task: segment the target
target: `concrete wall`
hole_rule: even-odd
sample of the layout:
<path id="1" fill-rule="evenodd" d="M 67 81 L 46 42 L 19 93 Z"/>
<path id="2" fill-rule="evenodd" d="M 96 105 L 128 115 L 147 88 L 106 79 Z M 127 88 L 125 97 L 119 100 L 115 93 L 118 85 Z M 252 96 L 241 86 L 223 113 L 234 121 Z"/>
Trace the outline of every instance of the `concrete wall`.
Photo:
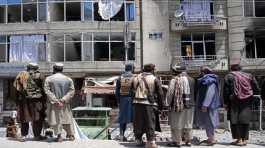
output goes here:
<path id="1" fill-rule="evenodd" d="M 241 54 L 244 48 L 245 43 L 244 38 L 244 29 L 245 29 L 243 9 L 243 2 L 242 0 L 240 1 L 229 1 L 227 2 L 228 14 L 228 27 L 229 41 L 228 46 L 229 44 L 229 52 L 230 62 L 233 63 L 239 60 L 241 56 Z"/>
<path id="2" fill-rule="evenodd" d="M 144 0 L 143 3 L 143 62 L 144 64 L 151 63 L 155 64 L 158 71 L 169 71 L 170 64 L 171 58 L 171 54 L 169 50 L 169 22 L 168 17 L 169 19 L 168 8 L 168 1 L 154 0 Z M 150 39 L 149 36 L 150 33 L 162 33 L 162 39 Z"/>
<path id="3" fill-rule="evenodd" d="M 4 80 L 0 79 L 0 112 L 3 111 L 3 81 Z"/>
<path id="4" fill-rule="evenodd" d="M 112 21 L 113 22 L 87 21 L 72 21 L 70 22 L 50 22 L 28 23 L 20 23 L 0 24 L 0 34 L 6 35 L 19 34 L 40 34 L 65 33 L 71 33 L 92 32 L 110 32 L 108 31 L 117 32 L 123 32 L 124 28 L 124 22 Z M 114 62 L 104 61 L 88 62 L 90 61 L 77 61 L 75 62 L 65 62 L 65 71 L 72 74 L 77 77 L 81 77 L 87 73 L 106 73 L 119 72 L 124 70 L 125 61 Z M 129 22 L 129 27 L 131 32 L 136 32 L 136 44 L 135 59 L 134 63 L 136 67 L 136 70 L 140 71 L 140 57 L 141 59 L 140 50 L 140 31 L 139 18 L 140 14 L 139 7 L 139 0 L 135 0 L 136 8 L 136 21 Z M 40 70 L 43 72 L 51 73 L 53 61 L 52 63 L 53 54 L 62 54 L 51 50 L 50 44 L 47 49 L 48 57 L 48 62 L 40 62 Z M 55 15 L 57 11 L 56 11 L 54 7 L 49 7 L 50 13 L 47 18 L 52 17 L 51 15 Z M 59 17 L 57 16 L 53 16 L 54 18 Z"/>
<path id="5" fill-rule="evenodd" d="M 264 63 L 265 59 L 264 58 L 254 59 L 249 59 L 245 58 L 244 47 L 245 49 L 245 31 L 254 31 L 258 29 L 264 30 L 265 22 L 265 21 L 264 17 L 245 17 L 244 14 L 244 0 L 239 0 L 241 1 L 229 1 L 227 2 L 228 14 L 228 28 L 229 46 L 228 51 L 229 49 L 230 64 L 236 63 L 240 62 L 244 69 L 250 70 L 254 72 L 258 71 L 259 70 L 263 71 L 265 67 Z"/>

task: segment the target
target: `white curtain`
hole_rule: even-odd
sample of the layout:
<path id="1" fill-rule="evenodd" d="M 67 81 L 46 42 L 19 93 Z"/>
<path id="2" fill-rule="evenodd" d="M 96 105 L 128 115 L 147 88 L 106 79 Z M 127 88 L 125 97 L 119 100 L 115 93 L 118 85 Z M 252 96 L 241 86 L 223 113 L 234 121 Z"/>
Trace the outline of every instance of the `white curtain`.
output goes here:
<path id="1" fill-rule="evenodd" d="M 38 58 L 40 42 L 44 42 L 44 35 L 17 35 L 13 36 L 10 36 L 10 50 L 9 61 L 12 62 L 38 62 Z"/>
<path id="2" fill-rule="evenodd" d="M 210 2 L 211 4 L 212 0 L 199 0 L 201 1 L 195 0 L 184 0 L 181 5 L 184 12 L 184 16 L 186 21 L 195 22 L 199 22 L 204 21 L 202 22 L 211 21 L 211 17 Z"/>
<path id="3" fill-rule="evenodd" d="M 21 45 L 22 37 L 23 36 L 10 36 L 10 46 L 9 53 L 10 51 L 9 56 L 9 62 L 16 62 L 20 61 L 21 49 L 22 43 Z"/>
<path id="4" fill-rule="evenodd" d="M 107 20 L 108 20 L 117 14 L 120 10 L 123 4 L 124 0 L 99 0 L 98 5 L 99 9 L 99 13 L 102 18 L 102 19 Z"/>

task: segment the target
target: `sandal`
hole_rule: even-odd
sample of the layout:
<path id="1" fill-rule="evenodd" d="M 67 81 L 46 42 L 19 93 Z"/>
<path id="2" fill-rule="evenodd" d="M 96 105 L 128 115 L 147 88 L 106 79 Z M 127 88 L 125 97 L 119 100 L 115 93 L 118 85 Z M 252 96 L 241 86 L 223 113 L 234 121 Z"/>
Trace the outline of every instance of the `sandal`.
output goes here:
<path id="1" fill-rule="evenodd" d="M 176 147 L 180 148 L 181 146 L 182 145 L 175 143 L 177 142 L 170 142 L 172 143 L 168 143 L 167 146 L 170 147 Z"/>
<path id="2" fill-rule="evenodd" d="M 238 145 L 236 144 L 240 141 L 238 140 L 231 142 L 230 145 Z"/>
<path id="3" fill-rule="evenodd" d="M 204 140 L 200 142 L 199 145 L 206 146 L 213 146 L 218 142 L 216 140 L 209 142 L 208 140 Z"/>
<path id="4" fill-rule="evenodd" d="M 145 144 L 142 140 L 138 140 L 137 138 L 136 143 L 137 148 L 138 147 L 142 147 L 146 145 Z"/>
<path id="5" fill-rule="evenodd" d="M 62 139 L 61 135 L 58 135 L 56 139 L 55 138 L 55 142 L 61 142 L 59 143 L 63 142 L 63 137 Z"/>
<path id="6" fill-rule="evenodd" d="M 239 142 L 235 145 L 238 146 L 246 146 L 248 144 L 246 143 L 242 141 L 243 142 Z"/>
<path id="7" fill-rule="evenodd" d="M 185 146 L 190 147 L 192 146 L 191 142 L 187 142 L 186 141 Z"/>
<path id="8" fill-rule="evenodd" d="M 76 138 L 72 135 L 70 135 L 69 138 L 70 141 L 74 141 L 75 139 Z"/>
<path id="9" fill-rule="evenodd" d="M 21 137 L 16 138 L 16 140 L 18 140 L 20 142 L 26 142 L 26 138 L 23 136 Z"/>

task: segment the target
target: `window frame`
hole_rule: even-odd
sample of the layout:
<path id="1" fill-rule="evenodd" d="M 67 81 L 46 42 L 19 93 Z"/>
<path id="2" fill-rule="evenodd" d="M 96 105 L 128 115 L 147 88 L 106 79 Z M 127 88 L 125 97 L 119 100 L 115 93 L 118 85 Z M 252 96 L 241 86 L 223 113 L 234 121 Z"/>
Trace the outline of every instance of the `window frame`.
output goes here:
<path id="1" fill-rule="evenodd" d="M 21 2 L 19 3 L 1 4 L 1 6 L 4 6 L 5 10 L 5 18 L 4 23 L 0 23 L 0 24 L 17 23 L 30 23 L 28 22 L 24 22 L 23 18 L 24 16 L 23 15 L 24 5 L 35 4 L 37 9 L 36 11 L 37 21 L 33 21 L 36 22 L 68 22 L 66 18 L 66 4 L 69 3 L 80 3 L 80 20 L 77 21 L 84 22 L 97 22 L 99 21 L 95 20 L 95 15 L 94 4 L 99 2 L 96 0 L 76 0 L 78 1 L 70 0 L 69 1 L 63 0 L 37 0 L 34 2 L 24 2 L 21 0 Z M 136 4 L 135 0 L 124 0 L 123 6 L 124 8 L 124 20 L 118 22 L 135 22 L 136 20 Z M 63 21 L 51 21 L 51 15 L 49 15 L 48 11 L 51 6 L 49 6 L 55 3 L 63 3 L 64 10 L 63 15 L 64 16 Z M 8 9 L 10 5 L 20 5 L 20 21 L 18 22 L 8 22 L 9 17 L 8 16 Z M 85 3 L 90 3 L 92 4 L 92 8 L 91 10 L 92 16 L 91 20 L 86 20 L 85 17 L 85 11 L 84 6 L 85 8 Z M 133 4 L 134 14 L 133 20 L 128 20 L 127 15 L 127 4 Z M 41 20 L 40 19 L 40 9 L 41 5 L 44 5 L 44 3 L 46 7 L 45 16 L 45 21 Z M 108 22 L 112 22 L 114 21 L 110 19 L 106 21 Z"/>
<path id="2" fill-rule="evenodd" d="M 5 62 L 0 62 L 0 63 L 16 63 L 20 62 L 24 63 L 28 61 L 23 61 L 21 53 L 21 51 L 24 47 L 25 44 L 33 43 L 36 44 L 44 44 L 45 46 L 45 56 L 44 58 L 46 59 L 39 59 L 40 57 L 39 52 L 40 52 L 38 47 L 37 51 L 38 55 L 37 59 L 38 57 L 38 62 L 46 62 L 48 59 L 48 55 L 47 34 L 13 34 L 15 35 L 22 36 L 22 40 L 18 42 L 14 42 L 13 44 L 18 44 L 20 47 L 19 51 L 20 51 L 19 55 L 19 59 L 18 61 L 14 61 L 10 62 L 9 56 L 10 54 L 10 49 L 9 51 L 10 46 L 11 42 L 10 44 L 9 37 L 12 35 L 0 35 L 1 36 L 5 36 L 6 40 L 5 43 L 1 42 L 0 44 L 3 45 L 5 45 Z M 24 42 L 24 36 L 28 36 L 29 35 L 43 35 L 44 37 L 44 41 L 35 42 L 31 42 L 27 41 Z"/>
<path id="3" fill-rule="evenodd" d="M 258 38 L 255 32 L 246 32 L 244 33 L 245 41 L 244 51 L 243 53 L 245 54 L 243 54 L 245 58 L 250 59 L 265 59 L 265 55 L 264 53 L 263 57 L 258 57 L 258 51 L 259 51 L 261 50 L 257 48 L 257 38 Z M 246 42 L 247 34 L 250 35 L 250 34 L 253 35 L 252 38 L 254 46 L 253 45 L 254 49 L 253 47 L 254 51 L 254 57 L 247 57 L 247 46 L 248 44 Z M 265 41 L 265 38 L 264 39 Z"/>
<path id="4" fill-rule="evenodd" d="M 256 8 L 255 1 L 257 0 L 243 0 L 242 3 L 243 16 L 249 18 L 265 18 L 265 13 L 264 16 L 260 17 L 257 17 L 256 14 Z M 244 3 L 247 1 L 252 1 L 252 5 L 253 3 L 252 8 L 252 12 L 251 10 L 252 16 L 246 16 L 246 12 L 245 7 L 246 4 Z M 265 1 L 264 2 L 265 4 Z"/>
<path id="5" fill-rule="evenodd" d="M 124 58 L 124 60 L 112 60 L 111 57 L 112 50 L 111 47 L 111 43 L 123 43 L 124 45 L 124 41 L 122 40 L 112 40 L 111 38 L 111 34 L 114 33 L 123 34 L 123 32 L 82 32 L 81 35 L 81 58 L 80 62 L 83 61 L 95 62 L 96 61 L 102 61 L 100 60 L 96 60 L 95 53 L 95 43 L 107 43 L 108 45 L 108 60 L 101 60 L 104 61 L 110 62 L 117 61 L 123 61 L 121 62 L 128 61 L 135 61 L 136 59 L 136 42 L 135 38 L 137 37 L 131 38 L 133 39 L 129 41 L 130 45 L 132 43 L 134 43 L 134 60 L 128 60 L 129 56 L 126 56 L 126 54 L 129 54 L 129 50 L 125 50 L 124 52 L 125 53 Z M 64 48 L 64 61 L 62 62 L 72 62 L 66 60 L 66 35 L 72 34 L 76 34 L 78 32 L 73 32 L 71 33 L 63 33 L 63 41 L 53 41 L 49 42 L 52 43 L 56 43 L 60 42 L 61 43 L 63 42 Z M 93 44 L 91 46 L 92 49 L 91 54 L 91 60 L 85 60 L 84 43 L 89 43 Z M 105 40 L 95 40 L 95 34 L 97 34 L 98 33 L 106 33 L 107 35 L 107 39 Z M 85 33 L 86 34 L 91 34 L 91 40 L 84 40 Z M 136 36 L 136 32 L 131 32 L 132 35 L 130 36 Z M 57 62 L 59 61 L 50 60 L 53 62 Z M 51 46 L 49 50 L 53 50 Z M 125 49 L 124 46 L 122 47 Z M 123 36 L 122 36 L 123 38 L 125 37 Z"/>
<path id="6" fill-rule="evenodd" d="M 216 44 L 215 35 L 217 35 L 213 32 L 197 32 L 193 33 L 185 33 L 181 34 L 181 38 L 183 34 L 184 35 L 186 36 L 189 35 L 190 40 L 182 41 L 184 40 L 180 39 L 181 47 L 181 56 L 186 57 L 188 56 L 183 54 L 185 53 L 182 52 L 182 43 L 191 43 L 192 54 L 191 59 L 197 59 L 208 60 L 208 56 L 216 56 L 216 45 L 215 48 L 214 49 L 215 55 L 207 55 L 206 48 L 206 43 L 214 43 Z M 197 43 L 202 43 L 203 45 L 203 55 L 196 55 L 195 56 L 194 48 L 194 44 L 196 44 Z M 214 34 L 214 40 L 205 40 L 205 35 L 208 34 Z M 194 40 L 194 34 L 202 34 L 202 40 Z M 197 56 L 198 56 L 200 57 L 198 58 Z"/>

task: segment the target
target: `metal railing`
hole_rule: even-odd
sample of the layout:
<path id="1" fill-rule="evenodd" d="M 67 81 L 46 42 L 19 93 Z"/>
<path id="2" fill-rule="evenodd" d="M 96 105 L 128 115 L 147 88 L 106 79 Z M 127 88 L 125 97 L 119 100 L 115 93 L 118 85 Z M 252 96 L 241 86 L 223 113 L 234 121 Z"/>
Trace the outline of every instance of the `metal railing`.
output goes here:
<path id="1" fill-rule="evenodd" d="M 223 4 L 217 4 L 213 2 L 215 1 L 191 1 L 185 2 L 185 1 L 180 3 L 177 9 L 178 9 L 184 12 L 181 18 L 180 19 L 185 22 L 188 23 L 214 23 L 217 17 L 216 16 L 224 15 L 224 9 L 225 5 Z M 192 8 L 201 8 L 201 10 L 195 10 Z M 215 15 L 216 14 L 218 15 Z"/>
<path id="2" fill-rule="evenodd" d="M 211 66 L 209 67 L 215 66 L 220 63 L 222 59 L 227 59 L 227 57 L 223 55 L 198 55 L 194 56 L 175 56 L 173 59 L 172 63 L 173 65 L 184 66 L 193 67 L 197 67 L 205 65 Z"/>
<path id="3" fill-rule="evenodd" d="M 258 112 L 259 114 L 259 120 L 258 118 L 259 122 L 259 130 L 263 130 L 262 125 L 263 125 L 262 120 L 262 115 L 264 110 L 265 112 L 265 104 L 264 106 L 263 101 L 260 95 L 254 95 L 255 98 L 258 98 L 258 101 L 259 103 L 257 107 L 256 104 L 253 103 L 252 106 L 252 112 Z"/>

